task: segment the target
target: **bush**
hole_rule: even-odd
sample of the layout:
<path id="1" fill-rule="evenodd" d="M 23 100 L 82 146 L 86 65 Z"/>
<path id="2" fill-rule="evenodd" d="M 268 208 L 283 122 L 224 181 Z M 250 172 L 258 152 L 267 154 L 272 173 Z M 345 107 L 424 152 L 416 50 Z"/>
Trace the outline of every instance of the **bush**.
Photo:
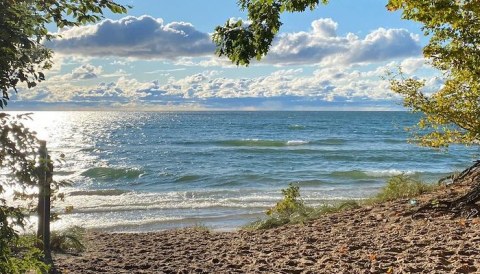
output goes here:
<path id="1" fill-rule="evenodd" d="M 288 224 L 304 223 L 310 220 L 318 218 L 323 215 L 359 207 L 359 204 L 355 201 L 346 201 L 333 205 L 323 205 L 316 208 L 306 206 L 300 196 L 300 190 L 298 185 L 290 184 L 287 189 L 282 189 L 283 198 L 273 207 L 266 211 L 267 218 L 255 221 L 243 227 L 243 229 L 252 230 L 273 228 Z"/>
<path id="2" fill-rule="evenodd" d="M 301 200 L 299 187 L 298 185 L 290 184 L 287 189 L 282 189 L 283 199 L 278 202 L 275 206 L 267 210 L 266 214 L 269 216 L 281 219 L 291 219 L 294 215 L 303 216 L 307 215 L 310 209 L 305 206 L 303 200 Z"/>
<path id="3" fill-rule="evenodd" d="M 35 237 L 18 236 L 17 232 L 13 231 L 8 225 L 4 225 L 6 220 L 1 217 L 6 216 L 2 213 L 0 216 L 1 221 L 0 230 L 0 273 L 5 274 L 12 274 L 31 273 L 32 271 L 36 273 L 47 273 L 49 266 L 42 262 L 43 254 L 39 249 L 35 247 L 36 239 Z M 0 209 L 0 213 L 4 210 Z"/>
<path id="4" fill-rule="evenodd" d="M 309 215 L 309 219 L 315 219 L 321 217 L 319 216 L 340 212 L 352 209 L 359 208 L 360 206 L 358 202 L 353 200 L 349 200 L 351 201 L 343 201 L 336 204 L 331 205 L 325 204 L 315 208 L 313 210 Z"/>
<path id="5" fill-rule="evenodd" d="M 82 242 L 84 241 L 85 229 L 77 226 L 72 227 L 62 231 L 52 231 L 51 238 L 50 242 L 52 251 L 64 253 L 72 252 L 75 253 L 83 252 L 86 249 Z"/>
<path id="6" fill-rule="evenodd" d="M 386 186 L 381 189 L 379 193 L 374 196 L 373 202 L 384 202 L 404 198 L 411 198 L 433 190 L 435 186 L 423 182 L 410 176 L 403 174 L 400 175 L 394 176 L 388 180 Z"/>
<path id="7" fill-rule="evenodd" d="M 311 212 L 312 208 L 306 207 L 300 197 L 299 185 L 290 184 L 286 189 L 282 189 L 283 198 L 274 206 L 266 211 L 268 218 L 261 220 L 256 221 L 243 227 L 245 229 L 251 230 L 262 229 L 267 229 L 277 227 L 289 223 L 299 223 L 303 222 L 308 218 L 308 214 Z"/>
<path id="8" fill-rule="evenodd" d="M 0 113 L 0 170 L 2 170 L 0 177 L 0 273 L 10 274 L 17 273 L 25 273 L 29 271 L 34 271 L 41 272 L 48 268 L 41 260 L 43 255 L 39 249 L 35 248 L 35 241 L 25 241 L 24 237 L 20 237 L 19 230 L 25 226 L 25 218 L 33 207 L 26 208 L 10 205 L 4 197 L 6 189 L 10 188 L 15 189 L 14 198 L 23 200 L 27 204 L 33 205 L 33 199 L 35 195 L 30 193 L 38 184 L 38 173 L 43 170 L 42 160 L 37 156 L 38 146 L 38 140 L 34 132 L 25 127 L 22 122 L 30 117 L 27 113 L 13 116 L 5 113 Z"/>
<path id="9" fill-rule="evenodd" d="M 301 223 L 318 218 L 323 215 L 359 208 L 360 206 L 359 201 L 345 201 L 330 205 L 327 204 L 314 208 L 306 206 L 300 196 L 300 191 L 297 185 L 290 184 L 288 188 L 282 190 L 283 198 L 273 207 L 266 211 L 268 217 L 265 219 L 258 220 L 243 227 L 243 229 L 251 230 L 264 229 L 268 229 L 288 224 Z M 403 174 L 392 177 L 388 180 L 386 186 L 381 189 L 379 193 L 362 204 L 368 204 L 379 203 L 404 198 L 411 198 L 433 190 L 436 186 L 428 184 L 407 175 Z"/>

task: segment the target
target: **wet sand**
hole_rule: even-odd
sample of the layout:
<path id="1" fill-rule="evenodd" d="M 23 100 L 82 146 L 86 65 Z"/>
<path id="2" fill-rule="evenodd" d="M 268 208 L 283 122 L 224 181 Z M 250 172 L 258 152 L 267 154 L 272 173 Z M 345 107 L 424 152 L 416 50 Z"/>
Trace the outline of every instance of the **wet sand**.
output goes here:
<path id="1" fill-rule="evenodd" d="M 328 215 L 305 224 L 291 225 L 269 230 L 228 232 L 215 232 L 198 229 L 181 229 L 150 233 L 111 234 L 107 233 L 87 232 L 87 251 L 77 256 L 60 254 L 54 255 L 56 267 L 63 273 L 480 273 L 480 218 L 475 218 L 470 220 L 434 212 L 427 212 L 414 218 L 412 214 L 418 207 L 410 205 L 409 199 L 405 199 Z M 451 199 L 464 193 L 471 186 L 459 184 L 443 188 L 433 193 L 417 197 L 419 206 L 437 199 Z"/>

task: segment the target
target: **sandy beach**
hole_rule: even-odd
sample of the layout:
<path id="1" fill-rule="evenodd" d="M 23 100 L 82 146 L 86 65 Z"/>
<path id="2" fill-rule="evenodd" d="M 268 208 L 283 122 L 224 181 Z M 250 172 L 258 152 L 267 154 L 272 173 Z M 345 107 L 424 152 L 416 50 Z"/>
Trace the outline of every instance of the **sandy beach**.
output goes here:
<path id="1" fill-rule="evenodd" d="M 305 224 L 291 225 L 269 230 L 226 232 L 214 232 L 196 228 L 172 230 L 152 233 L 111 234 L 94 232 L 89 232 L 87 236 L 87 250 L 82 254 L 76 255 L 55 254 L 55 264 L 62 273 L 480 273 L 480 220 L 476 218 L 469 220 L 433 212 L 427 212 L 413 217 L 412 213 L 419 207 L 410 205 L 409 200 L 400 200 L 372 206 L 365 206 L 361 208 L 325 216 Z M 459 196 L 472 186 L 458 184 L 439 189 L 435 192 L 418 197 L 418 206 L 437 199 L 449 199 Z"/>

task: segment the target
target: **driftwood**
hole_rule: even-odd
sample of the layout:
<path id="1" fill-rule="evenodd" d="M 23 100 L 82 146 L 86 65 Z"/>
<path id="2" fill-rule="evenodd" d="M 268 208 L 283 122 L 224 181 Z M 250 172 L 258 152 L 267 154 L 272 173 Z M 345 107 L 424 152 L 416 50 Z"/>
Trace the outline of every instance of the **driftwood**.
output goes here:
<path id="1" fill-rule="evenodd" d="M 460 173 L 451 175 L 439 180 L 439 184 L 452 185 L 450 184 L 463 183 L 468 184 L 473 186 L 466 194 L 451 201 L 437 201 L 434 203 L 430 203 L 417 210 L 417 213 L 424 211 L 433 210 L 449 212 L 457 216 L 461 215 L 467 218 L 472 218 L 476 216 L 480 216 L 480 206 L 476 203 L 480 201 L 480 160 L 477 160 L 474 164 Z"/>

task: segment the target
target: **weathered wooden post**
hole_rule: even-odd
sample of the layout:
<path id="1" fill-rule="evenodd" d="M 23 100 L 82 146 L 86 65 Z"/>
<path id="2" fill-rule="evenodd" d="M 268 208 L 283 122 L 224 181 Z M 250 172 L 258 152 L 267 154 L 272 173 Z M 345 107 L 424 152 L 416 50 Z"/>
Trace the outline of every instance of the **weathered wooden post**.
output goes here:
<path id="1" fill-rule="evenodd" d="M 40 146 L 39 153 L 40 157 L 39 178 L 39 186 L 38 209 L 38 224 L 37 237 L 39 240 L 40 247 L 44 253 L 46 263 L 51 264 L 52 260 L 50 246 L 50 200 L 51 190 L 50 185 L 52 180 L 53 170 L 53 166 L 51 163 L 46 146 L 46 141 L 40 141 Z"/>

